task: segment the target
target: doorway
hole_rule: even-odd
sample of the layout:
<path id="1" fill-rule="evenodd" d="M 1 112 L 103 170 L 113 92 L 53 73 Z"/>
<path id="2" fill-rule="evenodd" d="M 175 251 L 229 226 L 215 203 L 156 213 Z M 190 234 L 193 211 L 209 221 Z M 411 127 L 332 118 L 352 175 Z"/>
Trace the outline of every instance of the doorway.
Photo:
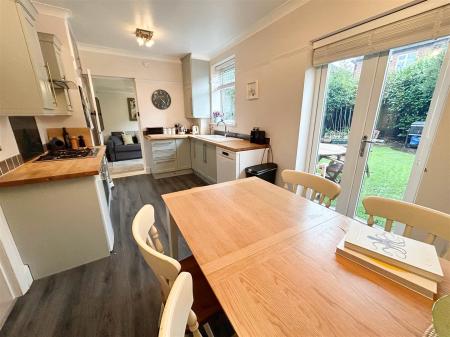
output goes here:
<path id="1" fill-rule="evenodd" d="M 134 79 L 113 77 L 93 76 L 92 81 L 93 89 L 95 97 L 96 120 L 98 120 L 99 135 L 102 139 L 103 143 L 107 147 L 106 154 L 108 161 L 109 170 L 113 178 L 116 177 L 143 172 L 144 168 L 142 152 L 142 137 L 140 131 L 137 98 Z"/>
<path id="2" fill-rule="evenodd" d="M 390 50 L 385 52 L 338 61 L 324 66 L 317 70 L 320 81 L 318 88 L 316 113 L 309 164 L 309 170 L 341 185 L 342 191 L 340 196 L 332 205 L 338 212 L 363 221 L 367 220 L 367 216 L 362 205 L 362 201 L 366 195 L 375 195 L 413 202 L 430 148 L 434 132 L 443 102 L 442 91 L 446 90 L 443 84 L 448 78 L 447 69 L 449 61 L 448 48 L 449 38 L 442 38 Z"/>

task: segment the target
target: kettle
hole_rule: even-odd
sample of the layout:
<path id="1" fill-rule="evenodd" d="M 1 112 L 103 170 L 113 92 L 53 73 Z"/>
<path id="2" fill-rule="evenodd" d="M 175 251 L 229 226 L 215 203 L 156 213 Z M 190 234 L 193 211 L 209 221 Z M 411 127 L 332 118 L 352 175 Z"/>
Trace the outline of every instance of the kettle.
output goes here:
<path id="1" fill-rule="evenodd" d="M 192 134 L 194 135 L 198 135 L 199 133 L 199 127 L 197 125 L 193 125 L 192 128 Z"/>

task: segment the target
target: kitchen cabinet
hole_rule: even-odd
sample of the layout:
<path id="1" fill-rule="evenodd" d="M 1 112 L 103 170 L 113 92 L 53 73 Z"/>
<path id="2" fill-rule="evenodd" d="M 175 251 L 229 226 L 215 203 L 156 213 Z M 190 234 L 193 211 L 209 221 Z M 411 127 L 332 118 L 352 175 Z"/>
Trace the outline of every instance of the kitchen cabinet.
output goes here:
<path id="1" fill-rule="evenodd" d="M 187 54 L 182 60 L 183 87 L 185 108 L 185 116 L 188 118 L 210 118 L 211 109 L 210 108 L 210 65 L 208 61 L 192 59 L 191 54 Z"/>
<path id="2" fill-rule="evenodd" d="M 192 144 L 193 151 L 191 152 L 192 160 L 192 168 L 199 176 L 205 180 L 210 183 L 215 183 L 217 179 L 217 172 L 216 149 L 216 145 L 202 141 L 198 139 L 192 139 Z"/>
<path id="3" fill-rule="evenodd" d="M 52 115 L 57 114 L 56 107 L 56 95 L 50 83 L 49 70 L 44 61 L 37 33 L 35 20 L 38 14 L 35 8 L 29 0 L 1 0 L 0 5 L 0 79 L 2 89 L 0 93 L 0 115 L 13 116 Z"/>
<path id="4" fill-rule="evenodd" d="M 191 167 L 191 159 L 190 142 L 188 138 L 183 138 L 185 139 L 177 139 L 175 140 L 176 144 L 176 152 L 177 164 L 176 166 L 177 170 L 190 169 Z"/>
<path id="5" fill-rule="evenodd" d="M 162 177 L 161 173 L 167 176 L 167 174 L 174 175 L 186 173 L 186 170 L 191 170 L 191 155 L 190 142 L 188 138 L 182 138 L 178 139 L 156 140 L 150 141 L 150 155 L 149 157 L 151 172 L 155 177 Z"/>
<path id="6" fill-rule="evenodd" d="M 151 150 L 152 160 L 151 169 L 153 174 L 158 173 L 163 173 L 168 172 L 175 171 L 177 167 L 176 152 L 176 142 L 173 138 L 168 140 L 154 141 L 151 142 Z"/>
<path id="7" fill-rule="evenodd" d="M 57 37 L 53 34 L 38 32 L 39 40 L 43 56 L 50 78 L 50 83 L 53 87 L 56 99 L 56 110 L 62 114 L 70 114 L 73 109 L 68 90 L 69 86 L 72 82 L 66 81 L 66 77 L 61 58 L 61 43 Z M 76 88 L 76 85 L 73 83 L 73 87 Z"/>
<path id="8" fill-rule="evenodd" d="M 205 143 L 205 170 L 206 178 L 211 182 L 216 183 L 217 181 L 217 169 L 216 150 L 216 146 L 210 143 Z"/>

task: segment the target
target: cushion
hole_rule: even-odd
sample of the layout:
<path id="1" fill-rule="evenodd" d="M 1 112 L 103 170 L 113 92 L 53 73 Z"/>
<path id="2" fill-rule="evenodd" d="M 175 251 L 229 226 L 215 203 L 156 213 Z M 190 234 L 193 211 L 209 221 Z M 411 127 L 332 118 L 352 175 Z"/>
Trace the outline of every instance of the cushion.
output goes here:
<path id="1" fill-rule="evenodd" d="M 129 134 L 124 134 L 126 133 L 122 134 L 122 139 L 125 145 L 129 145 L 134 144 L 133 140 L 133 136 Z"/>
<path id="2" fill-rule="evenodd" d="M 119 136 L 112 135 L 110 138 L 110 139 L 116 147 L 118 145 L 123 145 L 123 142 L 121 137 Z"/>
<path id="3" fill-rule="evenodd" d="M 135 135 L 133 135 L 133 140 L 134 144 L 139 144 L 139 138 Z"/>

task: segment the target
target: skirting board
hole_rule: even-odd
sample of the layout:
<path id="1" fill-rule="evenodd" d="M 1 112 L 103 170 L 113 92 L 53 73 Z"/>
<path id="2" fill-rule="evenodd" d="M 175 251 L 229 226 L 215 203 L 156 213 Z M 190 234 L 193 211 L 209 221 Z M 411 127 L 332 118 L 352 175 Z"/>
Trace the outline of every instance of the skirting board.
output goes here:
<path id="1" fill-rule="evenodd" d="M 183 175 L 190 174 L 194 173 L 192 169 L 186 169 L 184 170 L 175 171 L 171 172 L 159 173 L 154 173 L 152 174 L 155 179 L 159 179 L 164 178 L 178 176 Z"/>
<path id="2" fill-rule="evenodd" d="M 17 300 L 17 298 L 13 299 L 5 309 L 4 311 L 3 309 L 2 315 L 0 318 L 0 330 L 1 330 L 9 315 L 14 307 L 15 304 Z"/>

